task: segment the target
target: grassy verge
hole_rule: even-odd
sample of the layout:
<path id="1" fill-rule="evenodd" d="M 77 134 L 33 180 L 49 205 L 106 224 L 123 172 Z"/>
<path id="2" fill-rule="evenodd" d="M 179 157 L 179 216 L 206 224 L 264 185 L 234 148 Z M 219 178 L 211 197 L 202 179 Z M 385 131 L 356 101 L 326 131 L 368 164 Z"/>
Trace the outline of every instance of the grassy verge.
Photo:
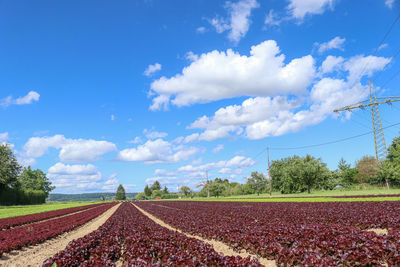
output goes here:
<path id="1" fill-rule="evenodd" d="M 400 194 L 400 188 L 396 188 L 388 190 L 385 188 L 379 187 L 368 187 L 370 188 L 362 189 L 355 188 L 349 189 L 339 189 L 323 191 L 312 191 L 309 195 L 307 192 L 292 194 L 282 194 L 279 192 L 272 192 L 272 198 L 279 198 L 302 197 L 322 197 L 345 196 L 353 196 L 384 195 L 392 195 L 390 194 L 396 195 Z M 252 198 L 270 198 L 269 192 L 268 193 L 257 195 L 257 194 L 233 196 L 225 197 L 230 199 L 233 198 L 241 199 Z"/>
<path id="2" fill-rule="evenodd" d="M 55 210 L 68 208 L 81 206 L 98 203 L 100 202 L 49 202 L 49 203 L 38 205 L 32 205 L 10 206 L 0 206 L 0 219 L 3 218 L 13 217 L 31 214 L 50 211 Z"/>
<path id="3" fill-rule="evenodd" d="M 400 201 L 400 197 L 375 197 L 353 198 L 335 198 L 327 197 L 305 198 L 216 198 L 195 198 L 191 199 L 189 198 L 181 199 L 181 201 L 211 201 L 211 202 L 215 201 L 236 202 L 344 202 L 365 201 L 371 201 L 369 202 L 378 201 Z"/>

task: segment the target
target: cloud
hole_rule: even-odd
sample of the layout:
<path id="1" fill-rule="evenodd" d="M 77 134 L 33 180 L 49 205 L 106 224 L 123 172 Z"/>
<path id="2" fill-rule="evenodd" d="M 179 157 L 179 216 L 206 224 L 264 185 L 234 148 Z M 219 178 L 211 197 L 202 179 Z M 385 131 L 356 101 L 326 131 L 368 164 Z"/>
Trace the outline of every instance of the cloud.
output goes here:
<path id="1" fill-rule="evenodd" d="M 111 174 L 109 178 L 105 181 L 101 189 L 104 190 L 111 192 L 115 192 L 120 183 L 116 173 L 112 174 Z"/>
<path id="2" fill-rule="evenodd" d="M 161 70 L 162 66 L 161 64 L 157 63 L 156 63 L 152 65 L 150 64 L 144 72 L 143 75 L 144 73 L 144 75 L 149 77 L 150 76 L 156 72 Z"/>
<path id="3" fill-rule="evenodd" d="M 287 133 L 299 131 L 305 127 L 317 124 L 331 116 L 335 116 L 332 111 L 337 108 L 364 100 L 368 95 L 368 87 L 360 83 L 361 78 L 366 75 L 372 75 L 373 72 L 381 70 L 390 62 L 390 58 L 370 56 L 355 56 L 349 59 L 337 58 L 331 58 L 324 61 L 321 68 L 322 75 L 336 68 L 340 75 L 347 75 L 347 79 L 324 77 L 315 82 L 308 94 L 297 96 L 258 97 L 246 99 L 239 105 L 231 105 L 217 110 L 213 116 L 202 116 L 189 125 L 189 129 L 204 129 L 197 139 L 210 141 L 231 136 L 232 134 L 241 135 L 249 139 L 261 139 L 270 136 L 279 136 Z"/>
<path id="4" fill-rule="evenodd" d="M 310 55 L 299 58 L 295 58 L 285 65 L 285 56 L 280 54 L 280 50 L 275 41 L 270 40 L 251 47 L 250 56 L 242 55 L 229 49 L 225 52 L 213 51 L 199 56 L 198 60 L 194 61 L 187 67 L 183 69 L 182 74 L 178 74 L 170 78 L 163 77 L 154 81 L 151 85 L 151 92 L 156 95 L 150 108 L 152 110 L 166 109 L 170 103 L 179 107 L 191 105 L 197 103 L 205 103 L 230 98 L 242 96 L 266 96 L 305 92 L 315 76 L 314 58 Z"/>
<path id="5" fill-rule="evenodd" d="M 152 130 L 144 129 L 143 132 L 148 139 L 154 139 L 166 137 L 168 134 L 164 132 L 159 132 Z"/>
<path id="6" fill-rule="evenodd" d="M 250 17 L 252 9 L 260 7 L 256 0 L 239 0 L 238 2 L 234 3 L 227 1 L 225 7 L 228 13 L 228 18 L 214 17 L 210 22 L 212 26 L 216 29 L 217 33 L 222 33 L 225 31 L 229 30 L 228 39 L 237 44 L 247 33 L 251 22 Z"/>
<path id="7" fill-rule="evenodd" d="M 24 105 L 33 103 L 35 101 L 39 101 L 40 95 L 40 94 L 34 91 L 30 91 L 27 95 L 14 99 L 13 100 L 12 96 L 9 96 L 3 99 L 0 99 L 0 106 L 7 107 L 11 105 Z"/>
<path id="8" fill-rule="evenodd" d="M 115 118 L 114 114 L 112 114 L 110 119 L 112 120 L 110 121 L 114 121 L 115 119 Z"/>
<path id="9" fill-rule="evenodd" d="M 343 46 L 346 39 L 338 36 L 327 42 L 319 44 L 317 42 L 316 45 L 318 48 L 318 52 L 322 54 L 323 53 L 326 51 L 333 49 L 336 49 L 343 50 Z"/>
<path id="10" fill-rule="evenodd" d="M 393 5 L 395 1 L 396 0 L 385 0 L 385 5 L 391 9 L 392 9 Z"/>
<path id="11" fill-rule="evenodd" d="M 333 7 L 335 0 L 288 0 L 290 1 L 290 3 L 287 8 L 292 18 L 299 20 L 303 20 L 305 16 L 309 15 L 320 14 L 324 13 L 327 9 L 329 9 L 333 10 Z"/>
<path id="12" fill-rule="evenodd" d="M 167 185 L 176 184 L 177 180 L 177 178 L 175 177 L 166 177 L 159 176 L 155 177 L 147 178 L 145 181 L 146 184 L 152 184 L 156 181 L 160 182 L 160 184 L 165 185 Z"/>
<path id="13" fill-rule="evenodd" d="M 220 144 L 213 149 L 213 153 L 216 153 L 220 151 L 224 148 L 224 145 Z"/>
<path id="14" fill-rule="evenodd" d="M 125 149 L 119 152 L 117 160 L 124 161 L 132 162 L 137 161 L 142 161 L 147 164 L 166 163 L 174 163 L 185 160 L 198 153 L 200 149 L 193 147 L 175 146 L 168 142 L 161 139 L 157 139 L 155 140 L 149 140 L 144 144 L 134 148 Z"/>
<path id="15" fill-rule="evenodd" d="M 186 59 L 190 60 L 191 61 L 197 61 L 199 57 L 199 56 L 195 54 L 191 51 L 190 50 L 187 54 L 186 52 Z"/>
<path id="16" fill-rule="evenodd" d="M 206 32 L 207 30 L 205 27 L 201 26 L 202 27 L 198 27 L 196 30 L 196 32 L 202 34 Z"/>
<path id="17" fill-rule="evenodd" d="M 324 74 L 332 72 L 332 71 L 341 69 L 343 65 L 344 59 L 343 57 L 327 56 L 325 60 L 323 62 L 321 66 L 321 70 L 322 74 Z"/>
<path id="18" fill-rule="evenodd" d="M 135 139 L 128 141 L 128 143 L 135 144 L 137 144 L 142 142 L 142 139 L 139 137 L 135 137 Z"/>
<path id="19" fill-rule="evenodd" d="M 279 26 L 282 21 L 276 14 L 272 8 L 266 16 L 265 21 L 264 20 L 265 25 L 270 26 Z"/>
<path id="20" fill-rule="evenodd" d="M 378 47 L 377 51 L 379 51 L 389 46 L 388 45 L 387 43 L 384 43 Z"/>
<path id="21" fill-rule="evenodd" d="M 253 159 L 247 157 L 241 156 L 236 156 L 228 160 L 223 160 L 200 165 L 193 165 L 191 164 L 182 166 L 177 169 L 172 171 L 168 171 L 164 169 L 156 169 L 154 173 L 155 177 L 150 178 L 146 180 L 146 183 L 153 183 L 156 179 L 162 184 L 166 183 L 170 185 L 186 185 L 194 187 L 198 184 L 199 180 L 204 180 L 206 177 L 206 172 L 209 172 L 211 178 L 216 172 L 221 174 L 236 173 L 241 174 L 248 168 L 254 166 L 255 162 Z"/>
<path id="22" fill-rule="evenodd" d="M 55 185 L 58 191 L 72 192 L 81 191 L 92 191 L 101 188 L 102 175 L 95 166 L 90 164 L 86 165 L 66 165 L 62 163 L 57 163 L 48 169 L 48 176 L 53 184 Z"/>
<path id="23" fill-rule="evenodd" d="M 48 150 L 50 148 L 60 149 L 59 156 L 60 160 L 64 162 L 70 162 L 77 163 L 90 162 L 95 160 L 103 154 L 116 150 L 115 144 L 105 141 L 98 141 L 90 139 L 70 139 L 66 138 L 62 135 L 56 135 L 49 137 L 31 137 L 24 146 L 24 151 L 21 155 L 26 158 L 37 158 L 43 156 Z"/>

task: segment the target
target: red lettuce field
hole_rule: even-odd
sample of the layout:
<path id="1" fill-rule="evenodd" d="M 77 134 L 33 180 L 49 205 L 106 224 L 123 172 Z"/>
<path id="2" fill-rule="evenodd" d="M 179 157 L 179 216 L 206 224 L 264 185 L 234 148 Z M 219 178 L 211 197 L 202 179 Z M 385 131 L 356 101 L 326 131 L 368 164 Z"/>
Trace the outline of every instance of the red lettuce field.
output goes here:
<path id="1" fill-rule="evenodd" d="M 400 266 L 400 202 L 387 202 L 299 203 L 269 203 L 211 202 L 144 202 L 137 205 L 167 223 L 188 233 L 222 241 L 239 250 L 243 249 L 269 259 L 274 260 L 280 265 L 319 266 L 379 266 L 387 264 L 394 266 Z M 389 230 L 388 235 L 378 235 L 374 232 L 365 230 L 373 228 L 384 228 Z"/>
<path id="2" fill-rule="evenodd" d="M 122 203 L 103 225 L 91 233 L 70 242 L 68 246 L 43 262 L 43 266 L 209 266 L 262 266 L 266 258 L 279 266 L 400 266 L 400 202 L 382 202 L 276 203 L 232 202 L 147 201 L 133 203 L 166 223 L 184 232 L 174 231 L 162 226 L 148 217 L 129 202 Z M 21 225 L 15 224 L 14 228 L 0 230 L 0 254 L 40 243 L 88 222 L 117 203 L 108 203 L 84 209 L 80 212 L 68 214 L 76 209 L 70 209 L 57 213 L 38 214 L 29 218 L 34 222 L 38 217 L 51 219 L 34 223 L 26 222 L 26 218 L 14 218 L 16 222 L 25 222 Z M 232 256 L 205 242 L 186 234 L 219 241 L 227 245 L 237 252 L 245 251 L 253 256 Z M 371 230 L 384 229 L 386 234 L 377 234 Z"/>

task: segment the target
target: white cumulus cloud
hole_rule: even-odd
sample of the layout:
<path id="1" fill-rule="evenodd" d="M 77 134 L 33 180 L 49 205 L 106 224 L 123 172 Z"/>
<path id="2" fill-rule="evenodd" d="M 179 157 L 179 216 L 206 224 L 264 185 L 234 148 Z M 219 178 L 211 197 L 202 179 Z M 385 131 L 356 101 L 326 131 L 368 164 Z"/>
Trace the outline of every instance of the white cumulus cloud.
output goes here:
<path id="1" fill-rule="evenodd" d="M 7 98 L 0 99 L 0 106 L 7 107 L 11 105 L 23 105 L 30 104 L 36 101 L 39 101 L 40 95 L 40 94 L 34 91 L 30 91 L 27 95 L 20 97 L 19 97 L 15 99 L 11 96 L 5 97 Z"/>
<path id="2" fill-rule="evenodd" d="M 151 92 L 156 95 L 150 108 L 152 110 L 166 109 L 170 103 L 177 106 L 186 106 L 198 103 L 205 103 L 228 98 L 232 98 L 242 96 L 266 96 L 305 92 L 315 76 L 314 58 L 310 55 L 299 58 L 295 58 L 285 65 L 285 57 L 281 52 L 275 41 L 270 40 L 251 47 L 250 56 L 242 55 L 229 49 L 225 52 L 213 51 L 199 56 L 198 60 L 194 61 L 187 67 L 183 69 L 182 74 L 178 74 L 170 78 L 163 77 L 154 81 L 151 85 Z"/>
<path id="3" fill-rule="evenodd" d="M 316 44 L 318 48 L 318 52 L 320 53 L 324 53 L 324 52 L 332 49 L 336 49 L 343 50 L 343 46 L 345 42 L 346 39 L 338 36 L 327 42 L 319 44 L 317 42 Z"/>
<path id="4" fill-rule="evenodd" d="M 251 22 L 250 18 L 252 10 L 259 7 L 259 3 L 255 0 L 240 0 L 235 3 L 228 1 L 226 2 L 225 7 L 228 13 L 228 17 L 226 18 L 217 17 L 210 20 L 211 25 L 213 25 L 218 33 L 221 33 L 227 30 L 229 30 L 228 38 L 234 43 L 238 43 L 247 33 Z"/>
<path id="5" fill-rule="evenodd" d="M 150 64 L 144 72 L 143 74 L 147 76 L 150 76 L 156 72 L 161 70 L 162 66 L 161 64 L 157 63 L 153 64 Z"/>
<path id="6" fill-rule="evenodd" d="M 173 163 L 185 160 L 198 153 L 200 149 L 193 147 L 175 146 L 168 142 L 162 139 L 158 139 L 154 140 L 149 140 L 145 143 L 134 148 L 125 149 L 119 152 L 117 159 L 121 161 L 129 161 L 127 162 L 142 161 L 147 164 L 164 163 Z"/>
<path id="7" fill-rule="evenodd" d="M 72 139 L 66 138 L 62 135 L 56 135 L 49 137 L 31 137 L 24 146 L 24 152 L 22 152 L 22 156 L 29 158 L 37 158 L 43 156 L 48 150 L 50 148 L 60 149 L 59 156 L 60 160 L 64 162 L 73 162 L 75 163 L 90 162 L 95 160 L 103 154 L 116 150 L 115 144 L 105 141 L 98 141 L 90 139 Z"/>
<path id="8" fill-rule="evenodd" d="M 309 15 L 320 14 L 324 13 L 327 9 L 333 9 L 333 6 L 336 1 L 334 0 L 288 0 L 291 2 L 290 3 L 287 8 L 291 16 L 296 19 L 300 20 L 304 19 L 305 16 Z"/>

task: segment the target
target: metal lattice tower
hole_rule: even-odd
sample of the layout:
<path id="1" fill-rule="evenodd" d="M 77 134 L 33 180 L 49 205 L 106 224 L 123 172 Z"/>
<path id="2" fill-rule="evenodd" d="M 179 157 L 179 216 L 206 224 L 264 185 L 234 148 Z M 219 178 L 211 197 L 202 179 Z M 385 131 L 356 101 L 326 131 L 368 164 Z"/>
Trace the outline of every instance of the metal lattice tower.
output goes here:
<path id="1" fill-rule="evenodd" d="M 334 112 L 347 111 L 351 111 L 358 108 L 363 109 L 370 106 L 371 111 L 372 125 L 373 129 L 374 139 L 376 158 L 379 161 L 385 160 L 387 156 L 387 152 L 385 139 L 379 111 L 379 104 L 390 104 L 394 102 L 400 101 L 400 97 L 376 97 L 372 84 L 370 80 L 370 94 L 369 99 L 352 105 L 346 106 L 342 108 L 334 110 Z M 388 183 L 386 182 L 388 187 L 389 187 Z"/>

